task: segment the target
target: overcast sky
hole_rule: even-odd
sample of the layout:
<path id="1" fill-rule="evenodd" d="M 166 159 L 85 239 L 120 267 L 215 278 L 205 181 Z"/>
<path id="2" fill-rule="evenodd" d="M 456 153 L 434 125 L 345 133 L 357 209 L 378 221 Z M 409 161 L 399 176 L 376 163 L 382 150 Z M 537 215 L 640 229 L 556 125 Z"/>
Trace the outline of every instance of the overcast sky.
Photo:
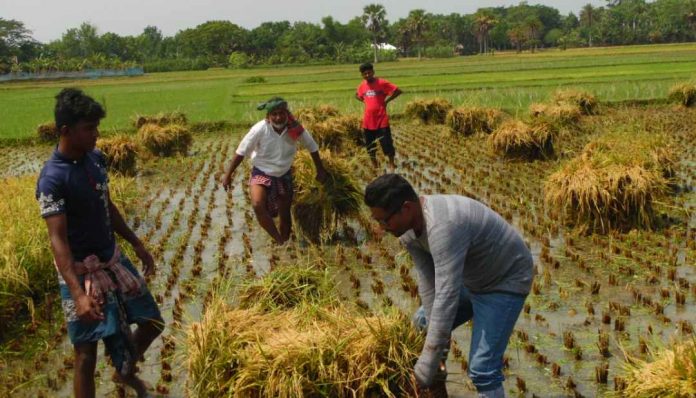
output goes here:
<path id="1" fill-rule="evenodd" d="M 330 16 L 343 23 L 362 14 L 362 8 L 369 3 L 380 3 L 386 8 L 388 20 L 393 21 L 406 16 L 411 9 L 423 8 L 432 13 L 441 14 L 457 13 L 468 14 L 481 7 L 514 5 L 520 2 L 516 0 L 439 0 L 428 2 L 421 0 L 384 0 L 380 1 L 316 0 L 120 0 L 0 0 L 0 18 L 20 20 L 33 32 L 33 37 L 42 42 L 58 39 L 68 28 L 77 27 L 84 21 L 97 25 L 100 33 L 112 32 L 122 35 L 139 35 L 147 25 L 157 26 L 165 36 L 170 36 L 182 29 L 190 28 L 209 20 L 228 20 L 248 29 L 258 26 L 261 22 L 287 20 L 319 23 L 324 16 Z M 531 4 L 545 4 L 556 8 L 564 15 L 571 11 L 577 14 L 582 6 L 588 3 L 598 6 L 605 5 L 605 0 L 541 0 L 527 2 Z"/>

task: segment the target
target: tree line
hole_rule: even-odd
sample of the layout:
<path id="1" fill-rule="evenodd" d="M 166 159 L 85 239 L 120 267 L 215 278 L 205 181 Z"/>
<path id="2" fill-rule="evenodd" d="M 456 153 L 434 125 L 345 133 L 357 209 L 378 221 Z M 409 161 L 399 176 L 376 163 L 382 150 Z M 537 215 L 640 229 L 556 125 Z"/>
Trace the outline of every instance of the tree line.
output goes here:
<path id="1" fill-rule="evenodd" d="M 407 17 L 391 22 L 387 19 L 387 10 L 380 4 L 365 5 L 362 14 L 342 23 L 327 15 L 320 23 L 279 21 L 263 23 L 252 29 L 246 29 L 228 21 L 209 21 L 195 27 L 181 30 L 172 36 L 164 36 L 156 26 L 148 26 L 138 36 L 123 36 L 110 32 L 100 34 L 97 27 L 88 23 L 67 30 L 59 39 L 46 43 L 37 42 L 21 21 L 0 18 L 0 74 L 15 71 L 34 72 L 96 68 L 119 69 L 141 64 L 146 71 L 191 70 L 217 66 L 238 68 L 253 65 L 321 63 L 351 63 L 394 59 L 399 56 L 416 57 L 447 57 L 472 54 L 485 54 L 503 50 L 527 51 L 534 52 L 541 48 L 567 48 L 572 47 L 684 42 L 696 40 L 696 0 L 607 0 L 607 5 L 598 7 L 588 4 L 575 13 L 562 15 L 556 8 L 524 2 L 514 6 L 481 8 L 472 14 L 432 14 L 423 9 L 411 10 Z M 382 42 L 397 47 L 391 51 L 381 47 Z"/>

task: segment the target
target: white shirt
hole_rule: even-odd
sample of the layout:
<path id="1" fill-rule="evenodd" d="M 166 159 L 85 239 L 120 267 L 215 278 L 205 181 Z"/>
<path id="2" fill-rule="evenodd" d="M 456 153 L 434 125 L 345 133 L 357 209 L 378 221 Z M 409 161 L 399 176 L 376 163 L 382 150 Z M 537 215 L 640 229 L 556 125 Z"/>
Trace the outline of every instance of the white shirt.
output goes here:
<path id="1" fill-rule="evenodd" d="M 267 174 L 274 177 L 279 177 L 287 173 L 291 168 L 297 148 L 297 142 L 300 142 L 305 148 L 311 152 L 316 152 L 319 148 L 317 144 L 308 131 L 305 130 L 296 141 L 289 137 L 286 128 L 279 134 L 275 132 L 270 122 L 263 120 L 255 124 L 244 137 L 237 148 L 236 153 L 241 156 L 247 156 L 250 151 L 253 166 Z"/>

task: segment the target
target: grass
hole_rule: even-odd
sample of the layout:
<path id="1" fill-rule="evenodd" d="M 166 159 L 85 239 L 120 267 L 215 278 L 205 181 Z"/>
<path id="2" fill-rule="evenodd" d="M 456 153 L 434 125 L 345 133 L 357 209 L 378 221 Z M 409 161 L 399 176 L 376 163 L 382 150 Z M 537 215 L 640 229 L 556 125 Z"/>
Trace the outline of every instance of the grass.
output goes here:
<path id="1" fill-rule="evenodd" d="M 512 113 L 525 112 L 531 103 L 545 101 L 557 88 L 574 87 L 593 92 L 601 101 L 664 98 L 673 84 L 693 78 L 696 65 L 696 44 L 678 44 L 568 50 L 564 52 L 552 50 L 536 54 L 497 53 L 492 57 L 475 56 L 418 61 L 410 59 L 378 65 L 377 74 L 386 77 L 404 90 L 405 94 L 389 106 L 393 113 L 402 113 L 406 103 L 415 99 L 438 96 L 448 99 L 454 106 L 473 105 L 502 108 Z M 296 67 L 161 73 L 129 78 L 114 78 L 95 80 L 11 83 L 0 85 L 0 109 L 4 110 L 0 123 L 0 139 L 16 139 L 33 136 L 36 125 L 52 118 L 53 98 L 63 86 L 79 86 L 107 106 L 108 117 L 104 122 L 103 131 L 128 129 L 135 115 L 177 111 L 185 112 L 191 122 L 229 120 L 239 123 L 252 123 L 260 117 L 254 106 L 274 95 L 281 95 L 288 100 L 292 109 L 322 103 L 331 104 L 344 114 L 359 112 L 363 106 L 352 97 L 360 78 L 356 65 Z M 251 76 L 262 76 L 267 82 L 262 85 L 244 82 Z"/>

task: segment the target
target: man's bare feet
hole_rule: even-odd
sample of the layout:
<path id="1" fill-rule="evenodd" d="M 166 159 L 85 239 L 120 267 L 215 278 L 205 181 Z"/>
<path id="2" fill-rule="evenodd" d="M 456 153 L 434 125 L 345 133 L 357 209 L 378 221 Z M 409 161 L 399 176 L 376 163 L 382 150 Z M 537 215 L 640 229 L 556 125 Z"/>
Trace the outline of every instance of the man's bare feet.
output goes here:
<path id="1" fill-rule="evenodd" d="M 112 375 L 112 381 L 118 384 L 123 384 L 128 386 L 134 389 L 138 396 L 138 398 L 148 398 L 152 396 L 148 393 L 150 389 L 146 383 L 134 374 L 123 376 L 116 372 Z"/>

